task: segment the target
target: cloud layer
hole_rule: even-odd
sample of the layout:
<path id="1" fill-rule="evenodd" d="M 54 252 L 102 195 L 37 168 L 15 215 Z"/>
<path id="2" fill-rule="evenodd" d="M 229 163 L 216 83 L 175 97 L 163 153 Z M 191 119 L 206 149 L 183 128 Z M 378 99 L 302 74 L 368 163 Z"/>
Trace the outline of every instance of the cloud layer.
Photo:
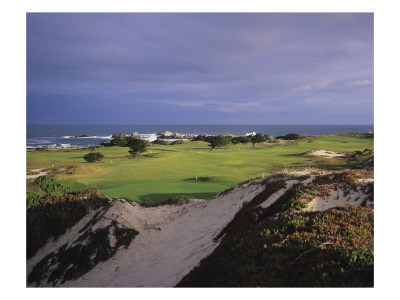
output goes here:
<path id="1" fill-rule="evenodd" d="M 173 124 L 195 123 L 322 124 L 373 124 L 373 14 L 360 13 L 356 14 L 276 14 L 257 13 L 249 14 L 130 13 L 116 14 L 52 14 L 30 13 L 27 17 L 27 118 L 30 124 L 98 124 L 103 123 L 126 124 L 166 123 Z"/>

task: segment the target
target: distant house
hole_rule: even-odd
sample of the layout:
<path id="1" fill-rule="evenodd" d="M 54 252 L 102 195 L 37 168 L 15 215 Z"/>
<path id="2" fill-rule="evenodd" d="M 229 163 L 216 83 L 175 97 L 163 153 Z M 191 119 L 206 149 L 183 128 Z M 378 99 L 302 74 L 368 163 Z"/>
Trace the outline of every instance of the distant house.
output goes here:
<path id="1" fill-rule="evenodd" d="M 153 142 L 153 141 L 157 140 L 157 135 L 155 134 L 138 134 L 138 137 L 143 140 L 150 141 L 148 142 Z"/>

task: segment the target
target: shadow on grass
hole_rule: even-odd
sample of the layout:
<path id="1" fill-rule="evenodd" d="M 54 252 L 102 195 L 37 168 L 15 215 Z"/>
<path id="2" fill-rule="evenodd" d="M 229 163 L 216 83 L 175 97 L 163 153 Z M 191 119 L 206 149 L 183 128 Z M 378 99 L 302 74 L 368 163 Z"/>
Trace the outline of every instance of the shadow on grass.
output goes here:
<path id="1" fill-rule="evenodd" d="M 200 182 L 204 182 L 215 181 L 215 178 L 213 177 L 195 177 L 191 178 L 183 179 L 183 181 L 191 181 L 196 182 L 196 181 Z"/>
<path id="2" fill-rule="evenodd" d="M 173 152 L 174 150 L 160 148 L 156 147 L 158 148 L 154 148 L 158 150 L 156 151 L 163 152 Z"/>
<path id="3" fill-rule="evenodd" d="M 196 148 L 198 147 L 195 147 L 191 148 L 187 148 L 190 150 L 203 150 L 210 151 L 210 148 L 204 148 L 206 147 L 201 148 L 201 147 Z M 219 149 L 226 149 L 224 148 L 216 148 Z"/>
<path id="4" fill-rule="evenodd" d="M 308 151 L 305 152 L 292 154 L 278 154 L 278 156 L 293 157 L 300 157 L 306 155 Z"/>

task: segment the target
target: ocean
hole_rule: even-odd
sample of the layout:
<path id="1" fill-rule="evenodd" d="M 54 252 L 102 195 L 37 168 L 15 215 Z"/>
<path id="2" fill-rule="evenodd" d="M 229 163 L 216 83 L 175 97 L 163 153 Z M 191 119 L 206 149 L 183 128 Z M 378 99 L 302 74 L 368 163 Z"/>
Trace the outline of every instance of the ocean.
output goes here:
<path id="1" fill-rule="evenodd" d="M 364 133 L 375 130 L 373 125 L 27 125 L 26 148 L 46 147 L 53 148 L 98 145 L 103 141 L 110 140 L 113 133 L 124 133 L 129 135 L 135 132 L 142 134 L 148 134 L 168 131 L 183 134 L 205 134 L 212 135 L 225 134 L 244 135 L 247 133 L 255 132 L 269 135 L 274 137 L 291 133 L 316 135 L 327 134 L 354 133 Z M 77 137 L 82 135 L 91 135 L 91 137 Z"/>

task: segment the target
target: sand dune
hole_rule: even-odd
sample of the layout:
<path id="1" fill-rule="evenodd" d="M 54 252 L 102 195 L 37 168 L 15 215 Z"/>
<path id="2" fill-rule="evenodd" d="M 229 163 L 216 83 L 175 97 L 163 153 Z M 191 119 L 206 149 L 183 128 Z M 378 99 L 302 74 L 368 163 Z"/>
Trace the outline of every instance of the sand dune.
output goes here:
<path id="1" fill-rule="evenodd" d="M 110 207 L 94 211 L 79 222 L 65 234 L 55 241 L 51 241 L 33 257 L 27 263 L 28 274 L 39 261 L 63 247 L 67 249 L 79 244 L 80 237 L 88 231 L 94 232 L 111 224 L 116 224 L 120 227 L 133 228 L 139 232 L 127 249 L 121 247 L 112 258 L 98 264 L 91 270 L 76 280 L 68 280 L 62 283 L 62 277 L 57 281 L 47 282 L 53 267 L 48 270 L 44 280 L 29 284 L 33 286 L 97 287 L 169 287 L 174 286 L 204 258 L 211 254 L 218 244 L 214 239 L 242 207 L 244 203 L 249 202 L 266 188 L 262 178 L 252 182 L 239 185 L 208 200 L 191 199 L 188 203 L 155 207 L 146 207 L 120 199 L 113 200 Z M 365 185 L 370 184 L 374 179 L 360 179 L 356 189 L 349 190 L 339 184 L 334 185 L 330 193 L 323 196 L 313 195 L 305 211 L 325 210 L 332 207 L 349 204 L 354 205 L 373 204 L 373 199 L 367 195 Z M 311 186 L 319 175 L 284 175 L 286 179 L 286 187 L 274 193 L 260 205 L 263 209 L 267 209 L 293 186 L 298 184 Z M 117 238 L 109 231 L 109 243 L 113 248 Z M 96 214 L 100 216 L 93 226 L 87 226 Z M 57 265 L 56 261 L 52 264 Z"/>

